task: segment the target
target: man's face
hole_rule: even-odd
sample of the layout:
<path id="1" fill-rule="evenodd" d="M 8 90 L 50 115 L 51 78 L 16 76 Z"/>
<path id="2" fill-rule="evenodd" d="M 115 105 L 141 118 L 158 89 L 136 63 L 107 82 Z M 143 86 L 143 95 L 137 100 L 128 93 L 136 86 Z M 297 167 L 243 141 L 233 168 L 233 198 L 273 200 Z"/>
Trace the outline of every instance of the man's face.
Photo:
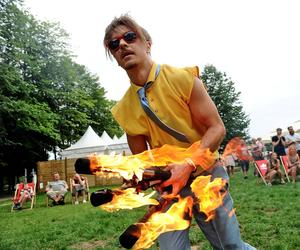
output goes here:
<path id="1" fill-rule="evenodd" d="M 119 40 L 119 45 L 117 49 L 110 49 L 111 54 L 112 54 L 120 66 L 125 70 L 129 70 L 135 67 L 144 61 L 148 57 L 147 53 L 150 49 L 151 45 L 142 38 L 134 31 L 132 31 L 136 33 L 136 38 L 131 41 L 126 41 L 124 35 L 129 34 L 127 33 L 133 30 L 125 26 L 118 26 L 113 32 L 111 41 L 115 39 Z"/>
<path id="2" fill-rule="evenodd" d="M 294 133 L 293 127 L 288 127 L 289 134 L 291 135 L 295 134 Z"/>
<path id="3" fill-rule="evenodd" d="M 58 173 L 53 175 L 54 177 L 55 182 L 56 181 L 60 179 L 60 177 Z"/>
<path id="4" fill-rule="evenodd" d="M 277 131 L 277 135 L 281 135 L 282 131 L 283 130 L 279 129 Z"/>

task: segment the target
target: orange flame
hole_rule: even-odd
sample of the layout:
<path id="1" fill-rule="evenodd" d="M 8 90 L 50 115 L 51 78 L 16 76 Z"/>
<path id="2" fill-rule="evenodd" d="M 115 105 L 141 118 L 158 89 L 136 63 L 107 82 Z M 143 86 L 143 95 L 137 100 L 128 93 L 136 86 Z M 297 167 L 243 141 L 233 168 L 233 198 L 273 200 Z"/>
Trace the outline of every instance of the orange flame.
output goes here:
<path id="1" fill-rule="evenodd" d="M 145 195 L 146 194 L 142 193 L 137 194 L 134 188 L 129 188 L 125 190 L 113 190 L 118 192 L 114 195 L 112 201 L 108 203 L 106 203 L 100 206 L 103 210 L 105 210 L 109 212 L 112 212 L 117 211 L 121 209 L 131 209 L 139 207 L 146 205 L 158 205 L 158 201 L 155 199 L 150 198 L 155 194 L 155 191 L 145 196 Z"/>
<path id="2" fill-rule="evenodd" d="M 165 213 L 161 212 L 157 212 L 152 215 L 147 222 L 135 224 L 138 225 L 141 231 L 141 236 L 135 244 L 133 249 L 140 249 L 149 248 L 154 242 L 160 234 L 171 231 L 178 230 L 183 230 L 189 227 L 192 213 L 193 198 L 189 196 L 183 199 L 179 197 L 177 202 L 172 205 Z"/>
<path id="3" fill-rule="evenodd" d="M 199 201 L 200 209 L 201 212 L 205 213 L 207 217 L 206 221 L 208 221 L 214 218 L 215 214 L 215 209 L 216 209 L 223 204 L 223 198 L 226 194 L 227 193 L 223 191 L 226 184 L 226 180 L 224 180 L 221 178 L 215 178 L 212 182 L 210 181 L 211 177 L 210 175 L 208 176 L 200 176 L 195 179 L 191 185 L 191 188 L 193 192 Z"/>
<path id="4" fill-rule="evenodd" d="M 242 147 L 247 147 L 244 140 L 238 137 L 234 137 L 236 138 L 232 138 L 227 144 L 225 148 L 223 153 L 222 157 L 224 160 L 226 156 L 230 154 L 235 153 L 238 158 L 242 160 L 252 160 L 252 158 L 248 153 L 244 154 L 246 153 L 242 150 Z"/>
<path id="5" fill-rule="evenodd" d="M 214 164 L 216 157 L 215 153 L 211 153 L 209 149 L 200 149 L 200 141 L 193 143 L 189 148 L 182 148 L 170 145 L 165 145 L 159 148 L 148 150 L 136 155 L 125 156 L 121 155 L 103 155 L 99 156 L 95 155 L 90 156 L 91 168 L 92 172 L 103 172 L 107 171 L 119 173 L 122 177 L 128 180 L 132 178 L 135 174 L 140 181 L 142 178 L 143 170 L 150 167 L 155 166 L 165 166 L 170 163 L 177 163 L 184 162 L 186 158 L 191 158 L 196 165 L 200 165 L 204 170 L 208 169 Z"/>

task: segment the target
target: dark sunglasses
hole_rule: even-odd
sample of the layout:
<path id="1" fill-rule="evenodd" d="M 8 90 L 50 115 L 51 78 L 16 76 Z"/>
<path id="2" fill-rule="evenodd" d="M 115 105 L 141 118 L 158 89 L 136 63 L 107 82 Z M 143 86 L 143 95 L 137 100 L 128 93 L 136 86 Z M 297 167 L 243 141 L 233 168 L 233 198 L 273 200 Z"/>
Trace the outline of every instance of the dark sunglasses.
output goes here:
<path id="1" fill-rule="evenodd" d="M 122 35 L 118 37 L 117 37 L 109 42 L 108 43 L 107 45 L 110 50 L 114 50 L 115 51 L 119 49 L 120 44 L 120 40 L 123 39 L 128 43 L 132 43 L 136 40 L 137 36 L 137 34 L 136 33 L 132 31 L 128 31 Z"/>

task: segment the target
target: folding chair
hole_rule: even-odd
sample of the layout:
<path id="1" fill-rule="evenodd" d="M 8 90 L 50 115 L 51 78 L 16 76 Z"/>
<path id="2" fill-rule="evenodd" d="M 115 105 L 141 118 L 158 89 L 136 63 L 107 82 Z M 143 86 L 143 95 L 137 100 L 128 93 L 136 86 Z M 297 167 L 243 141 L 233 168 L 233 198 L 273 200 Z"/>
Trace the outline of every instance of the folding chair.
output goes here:
<path id="1" fill-rule="evenodd" d="M 266 186 L 267 184 L 267 183 L 265 179 L 266 178 L 266 174 L 268 169 L 268 161 L 266 160 L 257 160 L 259 161 L 255 161 L 255 166 L 262 179 L 265 184 Z"/>
<path id="2" fill-rule="evenodd" d="M 280 156 L 280 160 L 284 170 L 284 172 L 289 183 L 290 181 L 288 173 L 288 159 L 286 155 L 284 156 Z"/>
<path id="3" fill-rule="evenodd" d="M 14 195 L 13 202 L 11 210 L 12 212 L 14 209 L 15 203 L 21 199 L 22 193 L 23 189 L 24 191 L 25 185 L 24 183 L 20 183 L 16 185 L 16 189 Z M 31 198 L 30 208 L 31 210 L 36 202 L 36 184 L 34 180 L 33 182 L 29 183 L 27 183 L 28 187 L 30 187 L 31 188 L 33 192 L 32 191 Z"/>

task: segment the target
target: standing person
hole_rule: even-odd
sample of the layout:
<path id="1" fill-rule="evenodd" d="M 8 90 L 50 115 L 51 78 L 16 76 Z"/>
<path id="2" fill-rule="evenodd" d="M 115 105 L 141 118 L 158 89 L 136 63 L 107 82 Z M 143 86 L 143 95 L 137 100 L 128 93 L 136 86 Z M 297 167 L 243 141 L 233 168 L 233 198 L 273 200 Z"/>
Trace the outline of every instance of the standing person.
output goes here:
<path id="1" fill-rule="evenodd" d="M 137 154 L 147 150 L 147 143 L 152 149 L 168 144 L 188 148 L 193 142 L 201 140 L 201 148 L 209 148 L 213 153 L 217 150 L 225 134 L 225 129 L 222 121 L 214 104 L 208 95 L 201 81 L 198 77 L 198 68 L 177 68 L 167 65 L 157 65 L 150 56 L 152 40 L 148 32 L 127 15 L 123 15 L 110 22 L 105 31 L 104 43 L 107 54 L 114 57 L 120 67 L 125 70 L 130 80 L 131 85 L 122 99 L 113 107 L 112 112 L 114 117 L 126 133 L 129 146 L 133 154 Z M 224 204 L 216 210 L 217 215 L 215 219 L 205 223 L 205 219 L 199 211 L 199 206 L 194 206 L 193 213 L 197 222 L 214 249 L 254 249 L 242 241 L 236 216 L 229 217 L 226 211 L 232 211 L 232 200 L 228 192 L 224 200 Z M 161 185 L 161 187 L 172 186 L 172 195 L 179 194 L 183 196 L 192 195 L 189 185 L 193 171 L 201 172 L 201 167 L 194 164 L 190 159 L 183 163 L 170 164 L 166 167 L 172 174 L 170 178 Z M 160 249 L 180 250 L 191 249 L 188 235 L 189 229 L 165 233 L 159 236 Z M 229 179 L 224 167 L 211 166 L 209 172 L 213 178 L 218 177 Z M 169 134 L 159 123 L 158 119 L 162 119 L 164 123 L 181 133 L 181 137 Z"/>
<path id="2" fill-rule="evenodd" d="M 229 176 L 234 174 L 234 170 L 236 157 L 235 153 L 231 153 L 231 154 L 226 155 L 224 162 L 225 162 L 225 166 L 227 170 L 227 173 Z"/>
<path id="3" fill-rule="evenodd" d="M 254 138 L 252 138 L 252 142 L 250 146 L 251 150 L 251 152 L 252 156 L 255 161 L 262 160 L 264 159 L 262 150 L 261 149 L 257 143 L 257 140 Z M 258 176 L 258 173 L 256 168 L 254 168 L 254 176 Z"/>
<path id="4" fill-rule="evenodd" d="M 248 147 L 243 139 L 242 141 L 241 139 L 241 144 L 237 149 L 238 158 L 239 158 L 243 174 L 244 178 L 244 179 L 248 179 L 248 175 L 249 165 L 251 157 L 251 154 L 249 152 Z"/>
<path id="5" fill-rule="evenodd" d="M 277 153 L 278 156 L 281 156 L 286 155 L 285 148 L 285 138 L 282 134 L 282 129 L 280 128 L 278 128 L 276 129 L 277 135 L 273 136 L 272 138 L 273 152 Z"/>
<path id="6" fill-rule="evenodd" d="M 256 143 L 257 144 L 259 148 L 262 153 L 264 159 L 266 149 L 261 137 L 258 137 Z"/>
<path id="7" fill-rule="evenodd" d="M 295 133 L 295 132 L 292 126 L 290 126 L 286 129 L 288 129 L 289 135 L 288 133 L 285 137 L 286 141 L 286 146 L 288 146 L 294 142 L 295 143 L 298 155 L 300 156 L 300 135 Z"/>
<path id="8" fill-rule="evenodd" d="M 49 182 L 47 186 L 46 187 L 46 193 L 49 198 L 53 200 L 53 205 L 63 205 L 65 204 L 64 199 L 65 195 L 67 192 L 68 186 L 65 180 L 60 180 L 60 176 L 58 172 L 55 172 L 53 175 L 53 181 Z"/>

